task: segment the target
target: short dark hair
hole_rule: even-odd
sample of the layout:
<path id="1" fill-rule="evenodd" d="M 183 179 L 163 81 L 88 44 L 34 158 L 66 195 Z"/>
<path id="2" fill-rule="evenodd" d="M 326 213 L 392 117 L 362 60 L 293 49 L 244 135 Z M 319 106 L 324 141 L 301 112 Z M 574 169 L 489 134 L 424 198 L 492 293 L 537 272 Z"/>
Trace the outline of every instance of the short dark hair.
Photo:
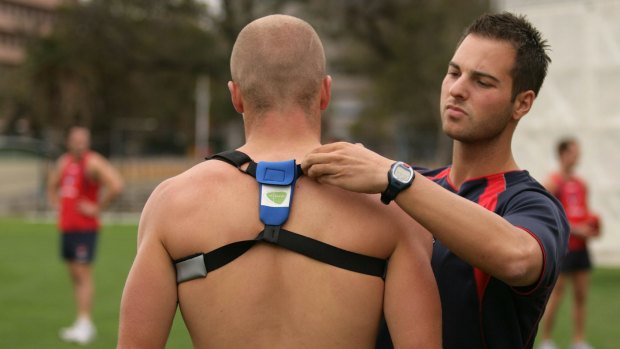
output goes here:
<path id="1" fill-rule="evenodd" d="M 458 45 L 470 34 L 497 40 L 506 41 L 512 44 L 516 51 L 515 64 L 511 73 L 513 79 L 512 92 L 512 101 L 522 91 L 532 90 L 537 96 L 547 73 L 548 66 L 551 60 L 546 52 L 549 46 L 540 33 L 523 15 L 517 15 L 507 12 L 493 14 L 484 14 L 473 22 L 465 31 Z"/>
<path id="2" fill-rule="evenodd" d="M 577 143 L 577 140 L 573 137 L 567 137 L 560 140 L 557 145 L 557 155 L 560 156 L 566 152 L 570 146 Z"/>

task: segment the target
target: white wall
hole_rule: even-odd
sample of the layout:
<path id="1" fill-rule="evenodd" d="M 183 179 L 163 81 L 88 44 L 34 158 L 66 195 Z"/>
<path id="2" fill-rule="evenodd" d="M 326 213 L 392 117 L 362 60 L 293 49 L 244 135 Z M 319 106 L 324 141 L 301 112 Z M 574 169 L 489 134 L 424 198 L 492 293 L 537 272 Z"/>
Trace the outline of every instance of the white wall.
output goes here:
<path id="1" fill-rule="evenodd" d="M 515 136 L 513 147 L 517 161 L 522 167 L 528 169 L 534 177 L 541 179 L 557 167 L 555 155 L 555 144 L 560 137 L 569 135 L 578 137 L 582 147 L 582 159 L 578 171 L 589 182 L 591 209 L 602 216 L 603 236 L 590 244 L 596 264 L 605 265 L 620 265 L 620 0 L 572 0 L 556 1 L 498 0 L 495 5 L 497 9 L 526 15 L 543 34 L 551 46 L 551 63 L 547 78 L 532 111 L 521 121 Z"/>

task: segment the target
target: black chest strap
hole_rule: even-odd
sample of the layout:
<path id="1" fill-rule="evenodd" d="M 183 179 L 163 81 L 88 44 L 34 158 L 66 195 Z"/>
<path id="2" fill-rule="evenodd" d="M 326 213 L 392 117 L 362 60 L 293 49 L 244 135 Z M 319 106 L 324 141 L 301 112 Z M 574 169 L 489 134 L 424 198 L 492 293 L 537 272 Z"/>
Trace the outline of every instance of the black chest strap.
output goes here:
<path id="1" fill-rule="evenodd" d="M 225 245 L 207 253 L 198 253 L 174 261 L 177 274 L 177 283 L 205 277 L 209 273 L 231 262 L 243 254 L 258 242 L 270 243 L 319 261 L 344 269 L 373 276 L 385 278 L 387 267 L 387 260 L 360 254 L 342 249 L 302 235 L 283 229 L 278 225 L 265 225 L 265 229 L 259 233 L 255 239 L 235 242 Z M 257 165 L 248 155 L 238 151 L 228 151 L 222 153 L 218 153 L 207 159 L 214 159 L 226 162 L 238 168 L 243 172 L 255 177 Z M 241 166 L 247 163 L 248 167 L 242 171 Z"/>
<path id="2" fill-rule="evenodd" d="M 258 242 L 270 243 L 308 257 L 340 268 L 381 278 L 385 278 L 387 264 L 386 260 L 345 250 L 299 234 L 281 228 L 276 235 L 264 230 L 253 240 L 238 241 L 218 248 L 207 253 L 199 253 L 174 261 L 177 272 L 177 283 L 205 277 L 209 273 L 231 262 L 245 253 Z"/>

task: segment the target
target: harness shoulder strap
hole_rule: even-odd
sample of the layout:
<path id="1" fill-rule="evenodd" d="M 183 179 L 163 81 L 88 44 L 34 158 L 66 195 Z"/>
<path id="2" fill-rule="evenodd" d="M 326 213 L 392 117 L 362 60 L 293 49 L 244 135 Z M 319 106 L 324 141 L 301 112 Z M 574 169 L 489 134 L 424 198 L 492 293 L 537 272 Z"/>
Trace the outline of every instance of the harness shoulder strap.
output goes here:
<path id="1" fill-rule="evenodd" d="M 385 278 L 387 267 L 387 260 L 351 252 L 281 228 L 288 218 L 296 180 L 302 175 L 301 167 L 294 160 L 278 162 L 265 162 L 255 163 L 247 154 L 237 151 L 226 151 L 207 158 L 226 162 L 236 167 L 241 171 L 254 177 L 260 185 L 260 212 L 259 216 L 265 227 L 254 240 L 247 240 L 235 242 L 216 249 L 208 253 L 199 253 L 174 261 L 177 274 L 177 283 L 205 277 L 209 273 L 231 262 L 243 254 L 258 242 L 271 243 L 322 262 L 341 268 L 373 276 Z M 244 171 L 240 167 L 247 163 L 248 167 Z"/>
<path id="2" fill-rule="evenodd" d="M 256 168 L 257 164 L 246 154 L 242 152 L 235 150 L 231 150 L 215 154 L 204 159 L 209 160 L 218 160 L 223 161 L 233 166 L 237 167 L 240 171 L 250 175 L 253 177 L 256 177 Z M 240 168 L 248 162 L 248 166 L 245 171 Z"/>

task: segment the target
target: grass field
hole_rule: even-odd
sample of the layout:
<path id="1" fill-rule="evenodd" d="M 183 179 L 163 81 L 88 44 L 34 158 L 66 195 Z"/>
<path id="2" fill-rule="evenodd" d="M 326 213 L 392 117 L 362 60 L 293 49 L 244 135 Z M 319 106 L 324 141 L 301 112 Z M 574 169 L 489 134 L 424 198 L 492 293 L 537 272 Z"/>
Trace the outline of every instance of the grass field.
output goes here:
<path id="1" fill-rule="evenodd" d="M 64 266 L 58 256 L 58 236 L 54 224 L 36 223 L 18 219 L 0 219 L 0 337 L 0 348 L 33 349 L 60 348 L 74 348 L 78 346 L 61 342 L 58 338 L 58 329 L 73 322 L 74 310 L 69 279 Z M 97 292 L 93 315 L 98 327 L 98 338 L 89 348 L 114 348 L 116 343 L 119 304 L 123 286 L 135 252 L 136 238 L 136 225 L 105 225 L 100 237 L 95 274 Z M 608 269 L 600 268 L 594 271 L 590 301 L 588 331 L 591 343 L 597 349 L 620 349 L 620 329 L 616 317 L 620 312 L 620 269 Z M 565 301 L 558 315 L 558 324 L 555 338 L 561 348 L 568 348 L 570 330 L 568 302 Z M 191 348 L 191 342 L 178 313 L 166 348 Z"/>
<path id="2" fill-rule="evenodd" d="M 71 324 L 74 319 L 74 309 L 69 278 L 64 265 L 59 258 L 58 245 L 58 234 L 53 224 L 28 223 L 22 220 L 10 219 L 0 219 L 0 300 L 0 348 L 30 349 L 65 348 L 77 348 L 75 344 L 66 344 L 58 339 L 58 328 Z M 114 348 L 116 344 L 120 300 L 123 286 L 135 253 L 136 241 L 136 225 L 111 225 L 104 227 L 100 236 L 97 259 L 95 267 L 96 297 L 93 314 L 98 330 L 98 339 L 88 348 Z M 178 313 L 166 348 L 191 348 L 191 342 Z"/>

